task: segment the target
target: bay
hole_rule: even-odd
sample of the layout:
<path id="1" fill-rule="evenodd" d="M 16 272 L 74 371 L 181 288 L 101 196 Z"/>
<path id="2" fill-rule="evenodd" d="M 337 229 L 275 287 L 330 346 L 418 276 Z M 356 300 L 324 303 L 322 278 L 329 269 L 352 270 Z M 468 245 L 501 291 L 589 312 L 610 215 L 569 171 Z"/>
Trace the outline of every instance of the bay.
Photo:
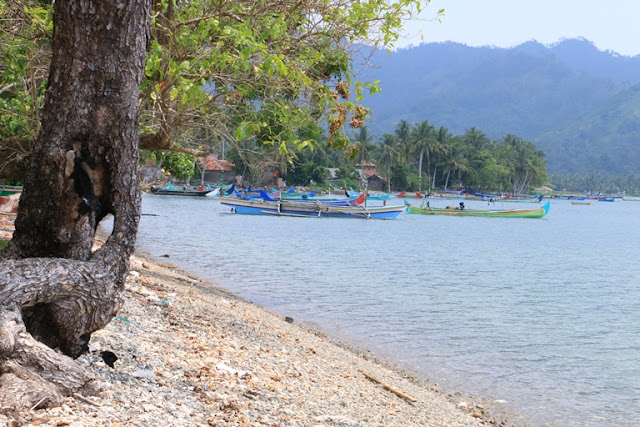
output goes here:
<path id="1" fill-rule="evenodd" d="M 143 196 L 143 213 L 136 246 L 153 257 L 169 254 L 168 262 L 188 270 L 274 312 L 310 323 L 337 339 L 371 350 L 376 355 L 446 388 L 474 395 L 513 415 L 512 421 L 528 425 L 633 426 L 640 414 L 640 203 L 618 201 L 611 203 L 593 201 L 590 205 L 573 205 L 568 201 L 552 201 L 550 213 L 542 219 L 487 218 L 405 215 L 392 221 L 248 216 L 232 214 L 215 199 Z M 504 203 L 504 208 L 528 208 L 535 205 Z M 466 201 L 467 208 L 487 205 L 482 202 Z M 433 201 L 431 206 L 446 205 L 448 201 Z"/>

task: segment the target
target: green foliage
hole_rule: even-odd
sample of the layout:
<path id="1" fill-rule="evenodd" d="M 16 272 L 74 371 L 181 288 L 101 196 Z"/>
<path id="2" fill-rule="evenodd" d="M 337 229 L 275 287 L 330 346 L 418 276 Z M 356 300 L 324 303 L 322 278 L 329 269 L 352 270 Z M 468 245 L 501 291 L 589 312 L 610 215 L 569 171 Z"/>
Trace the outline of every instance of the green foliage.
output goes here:
<path id="1" fill-rule="evenodd" d="M 320 156 L 316 156 L 307 149 L 298 153 L 297 158 L 292 161 L 292 165 L 288 167 L 287 171 L 283 176 L 287 184 L 287 185 L 308 186 L 313 182 L 314 185 L 324 185 L 329 177 L 329 172 L 326 167 L 313 160 L 313 157 L 322 157 Z"/>
<path id="2" fill-rule="evenodd" d="M 378 46 L 391 47 L 398 38 L 403 23 L 420 11 L 424 2 L 417 0 L 306 0 L 298 2 L 275 2 L 263 0 L 248 2 L 214 2 L 210 0 L 164 1 L 153 2 L 151 34 L 144 77 L 141 87 L 141 134 L 158 136 L 147 141 L 181 141 L 185 149 L 222 141 L 232 145 L 251 141 L 268 161 L 279 168 L 300 149 L 317 145 L 320 126 L 328 126 L 331 146 L 337 149 L 350 148 L 344 128 L 361 126 L 368 112 L 360 103 L 363 93 L 379 92 L 376 80 L 359 81 L 355 77 L 353 47 Z M 0 114 L 2 121 L 0 138 L 18 136 L 23 140 L 32 140 L 39 127 L 39 112 L 45 85 L 51 23 L 52 3 L 33 0 L 1 0 L 0 12 L 6 19 L 0 21 Z"/>
<path id="3" fill-rule="evenodd" d="M 289 169 L 284 177 L 286 181 L 287 185 L 308 186 L 313 182 L 314 185 L 318 184 L 320 185 L 325 184 L 328 177 L 328 171 L 325 167 L 316 165 L 310 162 L 308 162 Z"/>
<path id="4" fill-rule="evenodd" d="M 194 176 L 196 157 L 184 153 L 151 151 L 145 150 L 141 150 L 141 161 L 144 163 L 150 163 L 160 168 L 166 173 L 182 181 L 187 181 L 190 177 Z"/>
<path id="5" fill-rule="evenodd" d="M 0 240 L 0 249 L 4 249 L 8 244 L 8 241 L 2 240 Z"/>
<path id="6" fill-rule="evenodd" d="M 358 172 L 353 165 L 349 164 L 345 164 L 336 170 L 336 177 L 339 187 L 344 189 L 355 188 L 359 188 L 360 184 L 360 176 Z"/>
<path id="7" fill-rule="evenodd" d="M 391 180 L 394 184 L 394 188 L 401 191 L 414 189 L 415 188 L 410 188 L 409 169 L 408 165 L 405 163 L 399 164 L 394 164 L 391 168 Z"/>
<path id="8" fill-rule="evenodd" d="M 355 82 L 349 46 L 361 42 L 390 45 L 397 39 L 402 22 L 420 9 L 421 1 L 405 0 L 388 3 L 382 0 L 307 0 L 295 3 L 258 1 L 254 2 L 212 2 L 208 0 L 192 0 L 188 2 L 165 2 L 156 4 L 153 19 L 153 38 L 147 60 L 146 75 L 142 88 L 147 113 L 143 117 L 144 131 L 177 135 L 189 125 L 208 126 L 231 144 L 252 138 L 258 148 L 286 157 L 290 152 L 317 143 L 315 138 L 299 138 L 300 130 L 328 120 L 334 145 L 345 149 L 343 128 L 349 113 L 361 120 L 367 111 L 348 99 L 350 89 L 355 91 L 357 100 L 364 89 L 375 90 L 375 83 Z M 184 118 L 199 117 L 197 123 Z"/>
<path id="9" fill-rule="evenodd" d="M 0 148 L 9 148 L 23 158 L 30 150 L 39 127 L 40 109 L 43 102 L 46 83 L 46 67 L 48 66 L 50 45 L 48 37 L 52 29 L 52 21 L 49 9 L 44 7 L 37 1 L 24 1 L 18 2 L 0 1 L 0 14 L 3 18 L 0 22 Z M 3 138 L 20 143 L 2 147 L 1 142 Z"/>

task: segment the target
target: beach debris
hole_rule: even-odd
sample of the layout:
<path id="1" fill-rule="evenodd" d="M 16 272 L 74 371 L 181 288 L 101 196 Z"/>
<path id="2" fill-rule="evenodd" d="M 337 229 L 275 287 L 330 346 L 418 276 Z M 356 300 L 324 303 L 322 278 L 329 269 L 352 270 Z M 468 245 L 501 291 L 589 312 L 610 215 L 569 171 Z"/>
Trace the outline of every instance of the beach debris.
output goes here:
<path id="1" fill-rule="evenodd" d="M 349 425 L 357 425 L 357 421 L 352 418 L 342 415 L 321 415 L 323 416 L 318 416 L 313 419 L 319 423 L 328 423 L 326 422 L 339 423 Z"/>
<path id="2" fill-rule="evenodd" d="M 405 399 L 411 402 L 415 402 L 418 400 L 413 397 L 388 385 L 377 379 L 363 372 L 362 372 L 365 377 L 370 380 L 380 385 L 387 390 L 395 394 L 400 397 Z"/>
<path id="3" fill-rule="evenodd" d="M 74 393 L 73 396 L 77 399 L 89 404 L 97 407 L 101 407 L 102 406 L 101 404 L 90 399 L 78 393 Z"/>
<path id="4" fill-rule="evenodd" d="M 252 376 L 251 371 L 238 370 L 229 366 L 224 363 L 220 363 L 215 367 L 220 371 L 225 372 L 231 375 L 236 375 L 240 378 L 244 379 L 249 378 Z"/>
<path id="5" fill-rule="evenodd" d="M 289 323 L 293 323 L 294 321 L 295 320 L 291 317 L 288 316 L 284 318 L 285 321 Z"/>
<path id="6" fill-rule="evenodd" d="M 149 369 L 141 369 L 143 370 L 138 370 L 132 373 L 131 375 L 136 378 L 152 378 L 156 376 L 155 372 Z"/>

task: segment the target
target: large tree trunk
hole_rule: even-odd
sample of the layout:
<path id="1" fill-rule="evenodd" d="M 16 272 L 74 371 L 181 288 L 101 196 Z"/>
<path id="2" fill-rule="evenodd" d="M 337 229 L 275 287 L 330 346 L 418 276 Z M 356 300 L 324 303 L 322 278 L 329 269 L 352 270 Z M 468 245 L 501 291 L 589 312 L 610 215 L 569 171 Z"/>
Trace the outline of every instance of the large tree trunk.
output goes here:
<path id="1" fill-rule="evenodd" d="M 86 351 L 91 333 L 104 327 L 113 317 L 119 308 L 135 240 L 140 212 L 140 197 L 137 174 L 138 158 L 138 90 L 143 75 L 150 11 L 149 0 L 60 0 L 55 2 L 53 54 L 40 134 L 29 158 L 29 166 L 19 207 L 14 236 L 7 249 L 0 254 L 0 297 L 3 303 L 0 312 L 0 407 L 18 409 L 35 405 L 47 406 L 59 404 L 62 395 L 76 392 L 95 393 L 101 389 L 98 382 L 82 371 L 69 356 L 76 357 Z M 92 248 L 98 223 L 108 214 L 114 215 L 113 232 L 105 244 L 92 254 Z"/>

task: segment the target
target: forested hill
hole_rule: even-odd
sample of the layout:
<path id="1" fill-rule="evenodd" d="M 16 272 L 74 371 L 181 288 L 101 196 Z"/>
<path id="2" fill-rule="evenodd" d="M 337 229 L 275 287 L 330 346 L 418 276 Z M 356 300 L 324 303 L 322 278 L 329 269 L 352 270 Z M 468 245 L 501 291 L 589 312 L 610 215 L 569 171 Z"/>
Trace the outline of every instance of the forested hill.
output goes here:
<path id="1" fill-rule="evenodd" d="M 540 135 L 532 141 L 547 154 L 547 158 L 553 160 L 548 169 L 553 173 L 579 173 L 587 170 L 600 172 L 604 174 L 614 172 L 618 174 L 628 175 L 640 173 L 640 84 L 618 94 L 596 108 L 559 127 Z"/>
<path id="2" fill-rule="evenodd" d="M 633 98 L 621 94 L 640 82 L 640 56 L 626 57 L 610 52 L 598 51 L 589 41 L 574 38 L 549 47 L 535 42 L 528 42 L 514 48 L 470 47 L 456 43 L 432 43 L 395 51 L 390 56 L 385 52 L 377 52 L 371 61 L 378 68 L 368 70 L 359 77 L 380 79 L 382 94 L 365 97 L 365 103 L 375 111 L 367 123 L 372 133 L 379 137 L 386 133 L 392 133 L 395 125 L 403 119 L 413 123 L 426 120 L 437 126 L 446 126 L 453 134 L 460 134 L 475 126 L 493 139 L 499 139 L 509 132 L 536 143 L 548 153 L 549 170 L 561 173 L 569 155 L 564 154 L 564 146 L 580 151 L 585 129 L 576 123 L 587 114 L 604 117 L 606 112 L 598 113 L 600 109 L 612 110 L 617 100 Z M 603 121 L 588 148 L 572 166 L 571 171 L 591 171 L 595 168 L 606 174 L 633 169 L 628 160 L 635 156 L 621 156 L 620 161 L 602 162 L 606 152 L 632 149 L 630 145 L 620 146 L 616 141 L 622 128 L 629 132 L 624 139 L 640 141 L 637 125 L 638 115 L 629 107 L 619 110 L 618 122 L 627 126 L 611 126 Z"/>

